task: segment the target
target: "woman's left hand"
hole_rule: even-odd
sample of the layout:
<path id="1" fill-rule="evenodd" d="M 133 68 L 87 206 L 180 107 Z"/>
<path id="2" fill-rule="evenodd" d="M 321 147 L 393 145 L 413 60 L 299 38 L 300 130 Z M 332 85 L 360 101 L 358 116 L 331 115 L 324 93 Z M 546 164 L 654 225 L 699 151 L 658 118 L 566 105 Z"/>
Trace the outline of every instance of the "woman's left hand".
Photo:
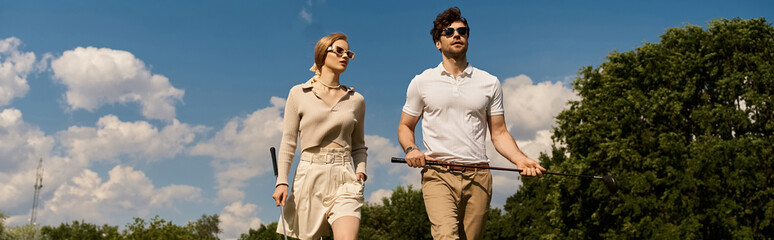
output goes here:
<path id="1" fill-rule="evenodd" d="M 361 179 L 364 183 L 367 179 L 367 175 L 366 174 L 362 172 L 358 172 L 357 174 L 356 172 L 356 180 L 360 181 Z"/>

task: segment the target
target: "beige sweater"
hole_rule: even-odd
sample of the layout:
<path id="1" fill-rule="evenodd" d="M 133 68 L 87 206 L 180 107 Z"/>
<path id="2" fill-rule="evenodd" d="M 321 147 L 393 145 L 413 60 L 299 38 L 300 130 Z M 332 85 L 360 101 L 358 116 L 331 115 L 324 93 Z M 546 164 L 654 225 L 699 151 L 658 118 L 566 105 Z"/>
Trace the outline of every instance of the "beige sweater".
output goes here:
<path id="1" fill-rule="evenodd" d="M 301 151 L 315 147 L 320 147 L 321 143 L 333 142 L 350 149 L 356 172 L 366 173 L 367 146 L 365 146 L 364 131 L 365 102 L 363 96 L 353 90 L 355 88 L 347 88 L 347 93 L 331 108 L 312 91 L 312 80 L 295 86 L 289 92 L 285 108 L 282 141 L 279 149 L 278 162 L 278 176 L 276 184 L 288 184 L 288 176 L 296 150 L 298 140 L 300 136 Z"/>

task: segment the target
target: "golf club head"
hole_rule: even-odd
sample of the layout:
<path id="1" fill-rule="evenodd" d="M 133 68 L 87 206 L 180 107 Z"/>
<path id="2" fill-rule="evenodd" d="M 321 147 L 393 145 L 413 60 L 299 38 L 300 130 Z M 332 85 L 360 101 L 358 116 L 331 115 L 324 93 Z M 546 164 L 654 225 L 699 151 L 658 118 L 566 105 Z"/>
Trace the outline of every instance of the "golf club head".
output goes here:
<path id="1" fill-rule="evenodd" d="M 607 175 L 602 178 L 602 181 L 603 179 L 605 185 L 607 188 L 611 193 L 615 193 L 617 190 L 617 185 L 618 185 L 617 181 L 614 177 L 610 175 Z"/>

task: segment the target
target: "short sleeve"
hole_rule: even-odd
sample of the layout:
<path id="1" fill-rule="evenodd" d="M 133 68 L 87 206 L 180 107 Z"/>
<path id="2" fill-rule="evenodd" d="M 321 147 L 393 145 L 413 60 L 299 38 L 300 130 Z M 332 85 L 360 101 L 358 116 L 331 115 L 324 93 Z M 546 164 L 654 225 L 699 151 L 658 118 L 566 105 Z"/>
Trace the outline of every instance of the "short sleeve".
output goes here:
<path id="1" fill-rule="evenodd" d="M 493 89 L 492 96 L 490 99 L 489 105 L 487 110 L 487 114 L 490 116 L 497 115 L 503 115 L 504 113 L 503 102 L 503 97 L 502 88 L 499 80 L 495 78 Z"/>
<path id="2" fill-rule="evenodd" d="M 422 112 L 424 107 L 424 103 L 421 96 L 419 89 L 418 77 L 414 77 L 410 83 L 407 89 L 406 97 L 406 101 L 403 108 L 403 112 L 416 117 L 420 116 Z"/>

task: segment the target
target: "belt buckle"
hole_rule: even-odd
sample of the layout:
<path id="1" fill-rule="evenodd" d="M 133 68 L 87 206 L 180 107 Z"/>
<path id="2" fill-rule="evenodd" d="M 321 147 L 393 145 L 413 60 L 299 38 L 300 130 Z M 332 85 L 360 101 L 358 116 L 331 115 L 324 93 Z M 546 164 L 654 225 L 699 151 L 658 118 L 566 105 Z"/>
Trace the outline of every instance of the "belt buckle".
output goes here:
<path id="1" fill-rule="evenodd" d="M 454 166 L 447 166 L 447 170 L 452 171 L 457 171 L 464 172 L 468 169 L 466 167 Z"/>
<path id="2" fill-rule="evenodd" d="M 338 153 L 332 152 L 328 152 L 325 154 L 326 164 L 333 164 L 342 161 L 337 161 L 337 158 L 339 158 Z"/>

